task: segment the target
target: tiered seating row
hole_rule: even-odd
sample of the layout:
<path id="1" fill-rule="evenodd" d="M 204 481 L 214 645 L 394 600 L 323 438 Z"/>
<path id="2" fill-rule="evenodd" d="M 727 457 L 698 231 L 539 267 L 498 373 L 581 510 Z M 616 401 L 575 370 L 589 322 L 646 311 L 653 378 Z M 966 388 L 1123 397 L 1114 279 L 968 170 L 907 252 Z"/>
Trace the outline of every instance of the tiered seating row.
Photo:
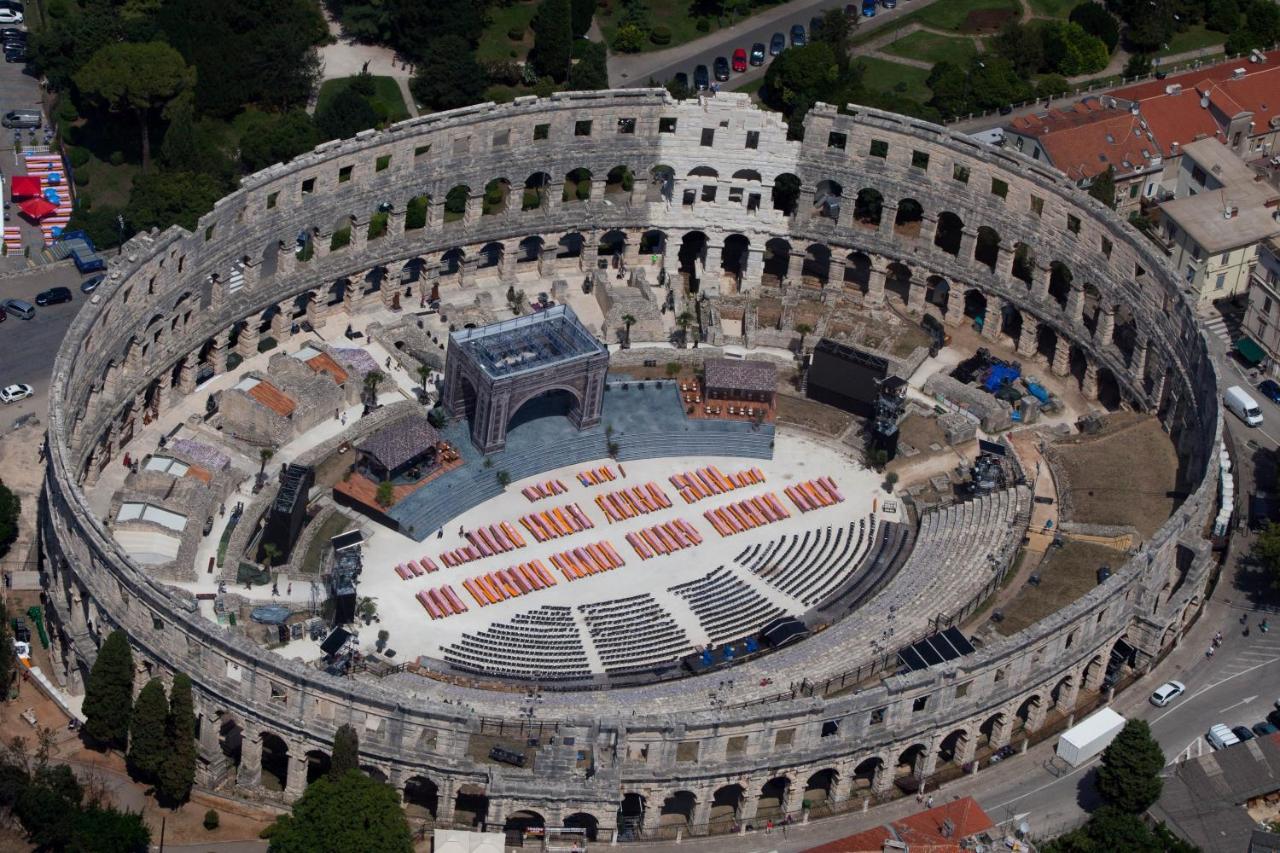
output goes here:
<path id="1" fill-rule="evenodd" d="M 468 608 L 457 595 L 449 584 L 440 587 L 420 591 L 415 595 L 433 620 L 444 618 L 451 615 L 467 612 Z"/>
<path id="2" fill-rule="evenodd" d="M 672 475 L 670 480 L 688 505 L 707 497 L 765 482 L 765 475 L 756 467 L 735 474 L 725 475 L 713 466 L 689 472 Z"/>
<path id="3" fill-rule="evenodd" d="M 754 590 L 730 569 L 720 566 L 704 577 L 671 587 L 670 591 L 686 600 L 714 644 L 731 641 L 755 633 L 768 622 L 783 613 L 783 608 L 773 604 Z"/>
<path id="4" fill-rule="evenodd" d="M 438 571 L 438 565 L 428 556 L 424 556 L 418 560 L 410 560 L 406 563 L 398 564 L 395 568 L 396 573 L 400 576 L 402 580 L 407 580 L 413 577 L 417 577 L 427 573 Z"/>
<path id="5" fill-rule="evenodd" d="M 553 496 L 565 493 L 568 489 L 560 480 L 549 480 L 542 483 L 537 483 L 521 490 L 523 495 L 531 502 L 533 502 Z"/>
<path id="6" fill-rule="evenodd" d="M 787 487 L 784 491 L 796 506 L 803 512 L 807 512 L 841 503 L 845 500 L 833 481 L 829 476 L 803 482 Z"/>
<path id="7" fill-rule="evenodd" d="M 580 483 L 585 487 L 591 487 L 616 480 L 617 475 L 608 465 L 577 473 L 577 477 Z"/>
<path id="8" fill-rule="evenodd" d="M 730 504 L 720 508 L 705 511 L 704 516 L 715 528 L 720 535 L 725 537 L 789 518 L 790 514 L 772 492 L 761 496 Z"/>
<path id="9" fill-rule="evenodd" d="M 471 561 L 525 547 L 525 541 L 515 528 L 506 521 L 496 525 L 490 525 L 466 532 L 465 536 L 471 545 L 441 553 L 441 560 L 446 566 L 454 567 Z"/>
<path id="10" fill-rule="evenodd" d="M 611 523 L 671 507 L 672 503 L 663 491 L 655 483 L 651 482 L 643 486 L 637 486 L 597 496 L 595 501 Z"/>
<path id="11" fill-rule="evenodd" d="M 682 519 L 676 519 L 670 522 L 645 528 L 626 535 L 627 540 L 643 561 L 649 559 L 656 555 L 665 555 L 701 544 L 703 538 L 690 523 Z"/>
<path id="12" fill-rule="evenodd" d="M 751 570 L 772 586 L 810 606 L 819 604 L 857 571 L 862 569 L 874 537 L 875 519 L 873 515 L 870 520 L 862 519 L 834 530 L 829 526 L 823 531 L 812 531 L 781 538 L 758 559 L 754 559 L 760 548 L 749 549 L 736 560 Z"/>
<path id="13" fill-rule="evenodd" d="M 593 524 L 576 503 L 541 511 L 537 511 L 521 517 L 519 521 L 539 543 L 594 528 Z"/>
<path id="14" fill-rule="evenodd" d="M 641 669 L 674 660 L 690 651 L 693 647 L 684 631 L 675 621 L 668 611 L 647 593 L 627 598 L 578 606 L 606 672 L 613 674 Z"/>
<path id="15" fill-rule="evenodd" d="M 625 562 L 612 545 L 606 540 L 565 551 L 553 554 L 548 558 L 555 567 L 559 569 L 568 581 L 572 581 L 623 566 Z"/>
<path id="16" fill-rule="evenodd" d="M 508 568 L 495 570 L 486 574 L 467 579 L 462 582 L 464 587 L 481 607 L 552 586 L 556 583 L 553 575 L 542 565 L 541 561 L 537 559 Z"/>
<path id="17" fill-rule="evenodd" d="M 515 615 L 509 624 L 494 624 L 476 634 L 464 633 L 459 641 L 442 648 L 442 658 L 457 669 L 480 674 L 551 680 L 573 680 L 590 678 L 591 674 L 580 632 L 569 607 L 557 606 L 544 606 L 531 611 Z"/>

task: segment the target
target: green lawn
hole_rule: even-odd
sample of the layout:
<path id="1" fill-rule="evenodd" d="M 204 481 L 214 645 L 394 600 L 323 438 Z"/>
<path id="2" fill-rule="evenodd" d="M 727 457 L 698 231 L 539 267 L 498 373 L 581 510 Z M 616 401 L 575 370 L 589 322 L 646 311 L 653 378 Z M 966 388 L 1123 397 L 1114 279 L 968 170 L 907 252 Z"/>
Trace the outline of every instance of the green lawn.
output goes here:
<path id="1" fill-rule="evenodd" d="M 970 38 L 949 37 L 925 31 L 917 31 L 884 47 L 885 52 L 913 59 L 918 59 L 934 64 L 943 61 L 948 61 L 965 68 L 977 51 Z"/>
<path id="2" fill-rule="evenodd" d="M 1053 18 L 1066 19 L 1071 11 L 1076 6 L 1080 4 L 1081 0 L 1028 0 L 1033 12 L 1037 16 Z"/>
<path id="3" fill-rule="evenodd" d="M 938 29 L 959 32 L 971 12 L 1008 10 L 1017 15 L 1019 11 L 1017 0 L 939 0 L 920 11 L 919 23 Z"/>
<path id="4" fill-rule="evenodd" d="M 408 118 L 409 114 L 399 87 L 395 79 L 389 76 L 375 76 L 373 78 L 375 86 L 374 95 L 369 99 L 377 110 L 380 105 L 379 115 L 385 113 L 389 121 L 394 122 Z M 321 84 L 317 99 L 317 112 L 322 111 L 330 100 L 350 85 L 353 77 L 330 79 Z"/>
<path id="5" fill-rule="evenodd" d="M 1168 48 L 1158 52 L 1156 56 L 1164 56 L 1186 52 L 1224 44 L 1227 37 L 1224 33 L 1206 29 L 1203 25 L 1196 25 L 1183 32 L 1175 33 L 1170 40 Z"/>
<path id="6" fill-rule="evenodd" d="M 930 71 L 874 57 L 860 57 L 856 61 L 863 71 L 862 81 L 867 88 L 891 94 L 898 94 L 907 98 L 923 102 L 928 101 L 932 94 L 925 83 Z"/>
<path id="7" fill-rule="evenodd" d="M 525 2 L 504 6 L 491 6 L 489 12 L 489 24 L 481 34 L 477 52 L 477 59 L 481 62 L 494 62 L 510 60 L 524 60 L 532 46 L 533 38 L 529 26 L 538 8 L 538 2 Z M 521 28 L 525 34 L 521 41 L 513 41 L 507 35 L 512 28 Z"/>
<path id="8" fill-rule="evenodd" d="M 668 45 L 658 46 L 649 41 L 645 42 L 642 53 L 676 46 L 707 35 L 721 28 L 721 21 L 713 16 L 706 18 L 709 28 L 705 31 L 697 30 L 697 19 L 690 14 L 691 0 L 648 0 L 649 20 L 652 25 L 663 25 L 671 30 L 672 37 Z M 606 8 L 597 8 L 596 21 L 604 34 L 607 43 L 611 43 L 623 10 L 622 0 L 612 0 Z M 750 10 L 755 14 L 777 4 L 781 0 L 757 0 Z M 731 21 L 724 17 L 723 24 L 727 26 L 747 19 L 741 17 Z"/>

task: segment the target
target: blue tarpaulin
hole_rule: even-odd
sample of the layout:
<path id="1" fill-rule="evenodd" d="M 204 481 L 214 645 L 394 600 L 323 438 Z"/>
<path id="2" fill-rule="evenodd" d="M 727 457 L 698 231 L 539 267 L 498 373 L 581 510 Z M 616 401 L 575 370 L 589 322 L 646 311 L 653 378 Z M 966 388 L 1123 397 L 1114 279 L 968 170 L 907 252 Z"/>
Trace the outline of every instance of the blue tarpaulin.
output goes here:
<path id="1" fill-rule="evenodd" d="M 994 392 L 1018 379 L 1021 371 L 1013 366 L 996 364 L 991 367 L 983 383 L 985 390 Z"/>
<path id="2" fill-rule="evenodd" d="M 284 624 L 291 614 L 290 608 L 280 605 L 266 605 L 253 608 L 251 614 L 252 621 L 262 624 Z"/>

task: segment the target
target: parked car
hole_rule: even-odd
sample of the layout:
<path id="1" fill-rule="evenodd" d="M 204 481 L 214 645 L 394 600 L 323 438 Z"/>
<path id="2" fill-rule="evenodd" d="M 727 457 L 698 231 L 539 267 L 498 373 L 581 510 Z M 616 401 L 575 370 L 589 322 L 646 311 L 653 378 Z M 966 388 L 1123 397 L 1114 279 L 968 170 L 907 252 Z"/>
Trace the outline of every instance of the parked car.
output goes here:
<path id="1" fill-rule="evenodd" d="M 708 69 L 706 65 L 698 65 L 695 69 L 693 77 L 694 81 L 694 86 L 696 90 L 704 90 L 709 88 L 710 80 Z"/>
<path id="2" fill-rule="evenodd" d="M 764 43 L 758 42 L 753 44 L 750 52 L 749 61 L 752 66 L 760 66 L 764 64 L 766 57 L 766 47 Z"/>
<path id="3" fill-rule="evenodd" d="M 877 0 L 863 0 L 862 9 L 862 15 L 865 17 L 874 17 L 877 9 Z"/>
<path id="4" fill-rule="evenodd" d="M 20 299 L 12 298 L 4 301 L 3 306 L 7 313 L 16 316 L 21 319 L 28 320 L 32 319 L 35 314 L 35 307 L 30 303 Z"/>
<path id="5" fill-rule="evenodd" d="M 81 283 L 80 288 L 82 293 L 89 294 L 93 293 L 105 280 L 106 274 L 97 274 L 87 279 Z"/>
<path id="6" fill-rule="evenodd" d="M 747 59 L 747 54 L 745 48 L 737 48 L 732 55 L 732 70 L 736 73 L 741 73 L 746 71 L 748 66 Z"/>
<path id="7" fill-rule="evenodd" d="M 1150 702 L 1157 707 L 1164 707 L 1173 699 L 1185 692 L 1185 685 L 1177 681 L 1169 681 L 1157 688 L 1150 697 Z"/>
<path id="8" fill-rule="evenodd" d="M 856 3 L 847 3 L 844 8 L 844 13 L 847 18 L 855 19 L 860 16 L 860 6 Z"/>
<path id="9" fill-rule="evenodd" d="M 770 41 L 769 52 L 771 56 L 775 56 L 781 53 L 786 48 L 786 39 L 783 33 L 773 33 Z"/>
<path id="10" fill-rule="evenodd" d="M 5 44 L 4 49 L 5 62 L 13 63 L 26 62 L 28 57 L 27 51 L 25 46 L 12 46 Z"/>
<path id="11" fill-rule="evenodd" d="M 807 39 L 805 30 L 803 25 L 795 24 L 790 29 L 790 39 L 792 47 L 801 47 L 807 45 Z"/>
<path id="12" fill-rule="evenodd" d="M 728 81 L 730 77 L 730 69 L 728 60 L 724 56 L 716 57 L 713 64 L 714 68 L 714 76 L 716 81 L 721 82 Z"/>
<path id="13" fill-rule="evenodd" d="M 0 8 L 0 24 L 20 24 L 24 22 L 24 16 L 22 12 L 11 9 L 4 8 Z"/>
<path id="14" fill-rule="evenodd" d="M 1271 723 L 1266 721 L 1262 721 L 1253 725 L 1252 730 L 1255 735 L 1260 737 L 1277 733 L 1280 729 Z"/>
<path id="15" fill-rule="evenodd" d="M 897 0 L 880 0 L 881 4 L 884 9 L 889 10 L 896 8 L 896 4 Z"/>
<path id="16" fill-rule="evenodd" d="M 1255 735 L 1247 726 L 1239 725 L 1231 727 L 1232 732 L 1240 742 L 1243 742 L 1254 739 Z"/>
<path id="17" fill-rule="evenodd" d="M 0 392 L 0 402 L 8 404 L 20 401 L 34 395 L 34 389 L 29 385 L 21 383 L 16 383 L 5 387 Z"/>
<path id="18" fill-rule="evenodd" d="M 72 294 L 69 288 L 63 287 L 54 287 L 38 293 L 35 299 L 37 305 L 42 306 L 55 305 L 72 301 Z"/>
<path id="19" fill-rule="evenodd" d="M 1280 729 L 1280 710 L 1273 710 L 1267 715 L 1266 720 L 1267 722 L 1278 729 Z"/>
<path id="20" fill-rule="evenodd" d="M 1206 740 L 1215 750 L 1224 749 L 1228 747 L 1239 743 L 1238 739 L 1226 725 L 1220 723 L 1212 726 L 1206 734 Z"/>
<path id="21" fill-rule="evenodd" d="M 1262 382 L 1257 386 L 1257 390 L 1265 397 L 1275 403 L 1280 403 L 1280 384 L 1274 380 L 1268 379 Z"/>

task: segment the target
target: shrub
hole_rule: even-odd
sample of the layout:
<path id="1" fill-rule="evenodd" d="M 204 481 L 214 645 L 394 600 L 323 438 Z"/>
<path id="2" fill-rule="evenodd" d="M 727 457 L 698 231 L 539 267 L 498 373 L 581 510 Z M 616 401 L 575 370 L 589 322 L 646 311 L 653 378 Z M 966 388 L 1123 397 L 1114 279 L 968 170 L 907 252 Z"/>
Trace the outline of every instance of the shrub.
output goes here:
<path id="1" fill-rule="evenodd" d="M 666 45 L 670 43 L 672 36 L 670 28 L 666 26 L 660 25 L 654 27 L 650 35 L 651 42 L 656 45 Z"/>
<path id="2" fill-rule="evenodd" d="M 493 84 L 512 86 L 520 84 L 523 80 L 524 74 L 524 69 L 519 63 L 506 61 L 486 63 L 483 67 L 489 82 Z"/>
<path id="3" fill-rule="evenodd" d="M 125 158 L 122 151 L 117 150 L 110 153 L 109 157 L 109 161 L 112 166 L 119 166 L 124 164 Z"/>
<path id="4" fill-rule="evenodd" d="M 620 27 L 615 33 L 612 45 L 613 49 L 623 53 L 632 53 L 639 52 L 643 47 L 645 39 L 645 33 L 641 28 L 633 24 L 627 24 Z"/>
<path id="5" fill-rule="evenodd" d="M 73 123 L 79 119 L 79 115 L 73 100 L 68 96 L 64 95 L 59 101 L 57 112 L 57 118 L 60 123 L 67 124 Z"/>
<path id="6" fill-rule="evenodd" d="M 67 17 L 69 13 L 69 8 L 67 0 L 50 0 L 47 6 L 47 10 L 50 18 L 59 19 Z"/>
<path id="7" fill-rule="evenodd" d="M 700 17 L 696 22 L 696 31 L 705 33 L 710 31 L 711 25 L 710 19 L 706 17 Z"/>
<path id="8" fill-rule="evenodd" d="M 337 250 L 350 244 L 351 240 L 351 228 L 349 226 L 338 230 L 333 233 L 330 243 L 330 250 Z"/>
<path id="9" fill-rule="evenodd" d="M 69 146 L 67 150 L 67 155 L 68 161 L 72 168 L 79 169 L 87 165 L 91 157 L 90 152 L 86 148 L 78 146 Z"/>
<path id="10" fill-rule="evenodd" d="M 507 32 L 507 37 L 513 41 L 522 41 L 524 37 L 525 33 L 524 27 L 512 27 Z"/>
<path id="11" fill-rule="evenodd" d="M 259 341 L 257 349 L 259 353 L 263 353 L 275 348 L 278 344 L 277 340 L 270 336 L 266 336 Z"/>
<path id="12" fill-rule="evenodd" d="M 88 185 L 90 181 L 90 177 L 88 172 L 83 170 L 75 172 L 74 181 L 76 186 L 82 187 Z"/>
<path id="13" fill-rule="evenodd" d="M 367 98 L 372 97 L 376 92 L 376 86 L 372 76 L 365 71 L 353 77 L 349 86 L 350 90 L 358 94 Z"/>
<path id="14" fill-rule="evenodd" d="M 211 808 L 206 811 L 203 821 L 203 825 L 206 830 L 212 831 L 218 828 L 220 821 L 219 814 L 216 810 Z"/>
<path id="15" fill-rule="evenodd" d="M 391 481 L 383 481 L 378 484 L 375 499 L 378 504 L 385 508 L 390 507 L 394 502 L 394 488 Z"/>

